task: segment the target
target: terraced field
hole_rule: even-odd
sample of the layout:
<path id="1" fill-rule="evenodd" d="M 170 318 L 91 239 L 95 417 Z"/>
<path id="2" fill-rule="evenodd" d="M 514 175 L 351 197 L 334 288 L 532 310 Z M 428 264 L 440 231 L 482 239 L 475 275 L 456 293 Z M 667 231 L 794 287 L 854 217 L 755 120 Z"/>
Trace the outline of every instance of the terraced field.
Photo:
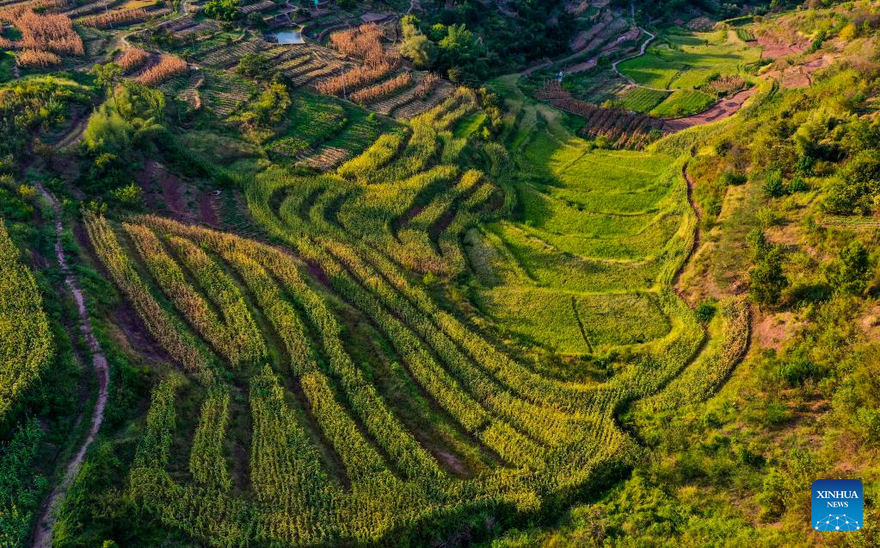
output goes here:
<path id="1" fill-rule="evenodd" d="M 671 30 L 649 47 L 645 55 L 620 63 L 619 69 L 638 84 L 648 87 L 660 89 L 693 89 L 705 84 L 710 77 L 715 75 L 726 76 L 745 74 L 747 66 L 760 60 L 761 50 L 753 44 L 742 42 L 733 31 L 692 32 Z"/>
<path id="2" fill-rule="evenodd" d="M 296 5 L 270 1 L 161 3 L 154 0 L 1 0 L 0 76 L 0 301 L 0 546 L 268 547 L 795 546 L 827 543 L 803 518 L 806 493 L 815 477 L 854 477 L 876 485 L 879 401 L 871 387 L 880 354 L 880 268 L 877 249 L 880 81 L 876 16 L 880 0 L 794 9 L 785 2 L 710 3 L 667 14 L 674 0 L 647 3 L 495 1 L 464 25 L 447 24 L 451 12 L 423 2 Z M 277 44 L 272 33 L 298 26 L 306 43 Z M 871 545 L 871 529 L 851 536 L 854 545 Z M 738 9 L 756 14 L 714 22 Z"/>
<path id="3" fill-rule="evenodd" d="M 558 113 L 542 105 L 530 106 L 522 97 L 519 128 L 509 137 L 518 147 L 519 170 L 530 175 L 516 182 L 519 218 L 486 224 L 468 232 L 469 259 L 485 289 L 479 290 L 479 303 L 504 331 L 531 341 L 548 341 L 546 347 L 563 354 L 582 354 L 606 351 L 615 346 L 659 340 L 670 334 L 676 312 L 663 305 L 663 289 L 688 248 L 694 220 L 686 203 L 680 165 L 672 156 L 643 152 L 590 150 L 585 142 L 569 134 L 558 122 Z"/>
<path id="4" fill-rule="evenodd" d="M 466 130 L 480 110 L 474 92 L 460 88 L 431 110 L 389 133 L 358 136 L 375 140 L 365 151 L 320 176 L 300 176 L 271 167 L 246 186 L 251 214 L 278 246 L 153 216 L 139 216 L 117 224 L 89 213 L 86 218 L 87 234 L 101 262 L 137 312 L 152 337 L 181 368 L 156 387 L 129 481 L 137 503 L 161 522 L 212 545 L 354 543 L 406 537 L 416 543 L 447 533 L 484 511 L 512 518 L 530 515 L 597 484 L 630 458 L 633 441 L 615 423 L 615 411 L 626 400 L 664 397 L 661 389 L 696 356 L 705 334 L 691 312 L 672 292 L 669 284 L 691 246 L 694 223 L 677 159 L 661 153 L 592 151 L 557 122 L 558 111 L 522 100 L 509 136 L 513 149 L 487 144 L 488 170 L 465 167 Z M 604 382 L 569 372 L 566 379 L 538 372 L 499 342 L 507 335 L 566 354 L 605 355 L 614 348 L 628 348 Z M 429 280 L 474 279 L 473 303 L 489 320 L 476 323 L 437 300 Z M 684 393 L 711 393 L 698 375 Z M 723 369 L 732 360 L 708 362 Z"/>

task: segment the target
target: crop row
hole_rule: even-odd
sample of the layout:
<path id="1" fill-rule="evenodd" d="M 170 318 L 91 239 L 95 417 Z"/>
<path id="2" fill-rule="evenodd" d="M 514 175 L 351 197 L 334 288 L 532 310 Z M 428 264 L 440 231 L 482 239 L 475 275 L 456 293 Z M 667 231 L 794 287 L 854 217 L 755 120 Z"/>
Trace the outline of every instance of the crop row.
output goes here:
<path id="1" fill-rule="evenodd" d="M 149 12 L 142 8 L 137 9 L 121 10 L 99 14 L 84 18 L 80 22 L 82 25 L 99 29 L 112 28 L 116 26 L 122 26 L 146 20 L 149 16 Z"/>
<path id="2" fill-rule="evenodd" d="M 157 236 L 149 228 L 124 222 L 123 227 L 133 241 L 151 274 L 181 313 L 207 341 L 235 366 L 259 360 L 265 353 L 265 345 L 241 296 L 226 276 L 203 252 L 188 242 L 176 241 L 177 250 L 187 261 L 195 273 L 215 297 L 220 297 L 217 303 L 223 316 L 222 320 L 201 295 L 187 280 L 183 271 L 167 252 Z"/>
<path id="3" fill-rule="evenodd" d="M 351 100 L 358 103 L 371 103 L 408 87 L 412 84 L 412 77 L 409 72 L 405 72 L 392 78 L 374 85 L 358 90 L 350 95 Z"/>
<path id="4" fill-rule="evenodd" d="M 124 72 L 129 73 L 140 68 L 150 60 L 150 54 L 146 51 L 140 48 L 132 46 L 123 51 L 116 60 L 116 63 L 121 67 Z"/>
<path id="5" fill-rule="evenodd" d="M 352 361 L 342 342 L 342 331 L 337 319 L 322 298 L 315 293 L 304 281 L 289 256 L 273 248 L 221 233 L 183 225 L 156 217 L 147 217 L 144 222 L 157 230 L 172 232 L 209 246 L 217 253 L 233 256 L 260 257 L 262 264 L 283 287 L 288 294 L 294 294 L 301 303 L 308 322 L 315 327 L 323 353 L 326 357 L 330 375 L 341 387 L 352 408 L 370 434 L 394 460 L 398 468 L 412 478 L 438 479 L 441 474 L 434 461 L 405 430 L 388 408 L 373 386 L 364 377 Z"/>
<path id="6" fill-rule="evenodd" d="M 329 95 L 340 95 L 356 89 L 376 81 L 389 74 L 397 68 L 398 64 L 396 61 L 385 61 L 372 65 L 358 66 L 347 70 L 340 75 L 323 80 L 316 87 L 319 92 Z"/>
<path id="7" fill-rule="evenodd" d="M 209 388 L 208 395 L 201 408 L 199 422 L 193 441 L 190 457 L 190 470 L 194 480 L 208 487 L 228 492 L 232 486 L 232 480 L 224 454 L 224 442 L 227 432 L 227 426 L 229 415 L 229 402 L 230 398 L 228 388 L 218 384 Z"/>
<path id="8" fill-rule="evenodd" d="M 0 219 L 0 420 L 4 419 L 5 415 L 25 390 L 38 379 L 42 370 L 47 364 L 52 354 L 52 338 L 47 318 L 42 307 L 42 301 L 33 275 L 19 260 L 19 251 L 12 242 L 4 225 Z"/>
<path id="9" fill-rule="evenodd" d="M 149 332 L 167 353 L 189 371 L 206 374 L 206 358 L 199 349 L 195 341 L 185 331 L 178 321 L 158 303 L 119 243 L 108 221 L 103 217 L 88 213 L 84 217 L 87 234 L 99 258 L 109 272 L 116 285 L 124 292 L 144 322 Z"/>
<path id="10" fill-rule="evenodd" d="M 141 84 L 153 87 L 158 85 L 178 75 L 185 73 L 188 69 L 187 63 L 183 60 L 173 55 L 163 54 L 158 63 L 150 67 L 136 77 L 135 81 Z"/>

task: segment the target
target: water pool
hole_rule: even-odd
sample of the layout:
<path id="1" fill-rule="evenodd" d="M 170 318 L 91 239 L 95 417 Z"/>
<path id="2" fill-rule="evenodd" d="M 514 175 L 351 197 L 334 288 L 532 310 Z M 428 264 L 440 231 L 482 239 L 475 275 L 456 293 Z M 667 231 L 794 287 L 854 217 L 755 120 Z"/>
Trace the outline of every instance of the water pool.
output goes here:
<path id="1" fill-rule="evenodd" d="M 304 40 L 302 36 L 300 31 L 296 29 L 289 29 L 281 31 L 275 33 L 276 38 L 279 44 L 303 44 Z"/>

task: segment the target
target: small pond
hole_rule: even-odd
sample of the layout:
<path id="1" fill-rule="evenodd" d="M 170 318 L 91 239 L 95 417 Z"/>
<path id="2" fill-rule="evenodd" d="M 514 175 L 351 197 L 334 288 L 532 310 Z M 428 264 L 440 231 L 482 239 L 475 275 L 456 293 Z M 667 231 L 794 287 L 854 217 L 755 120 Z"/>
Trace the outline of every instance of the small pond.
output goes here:
<path id="1" fill-rule="evenodd" d="M 301 33 L 299 29 L 286 29 L 275 33 L 276 39 L 279 44 L 303 44 L 304 40 Z"/>

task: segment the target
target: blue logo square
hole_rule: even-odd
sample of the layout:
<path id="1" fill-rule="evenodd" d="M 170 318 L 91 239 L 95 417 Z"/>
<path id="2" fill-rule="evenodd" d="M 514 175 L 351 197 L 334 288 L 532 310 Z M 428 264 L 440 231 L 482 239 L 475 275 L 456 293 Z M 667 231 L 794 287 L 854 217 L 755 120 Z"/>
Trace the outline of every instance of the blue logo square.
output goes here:
<path id="1" fill-rule="evenodd" d="M 814 530 L 823 531 L 859 531 L 863 526 L 863 486 L 860 480 L 846 479 L 819 479 L 812 484 L 811 523 Z"/>

